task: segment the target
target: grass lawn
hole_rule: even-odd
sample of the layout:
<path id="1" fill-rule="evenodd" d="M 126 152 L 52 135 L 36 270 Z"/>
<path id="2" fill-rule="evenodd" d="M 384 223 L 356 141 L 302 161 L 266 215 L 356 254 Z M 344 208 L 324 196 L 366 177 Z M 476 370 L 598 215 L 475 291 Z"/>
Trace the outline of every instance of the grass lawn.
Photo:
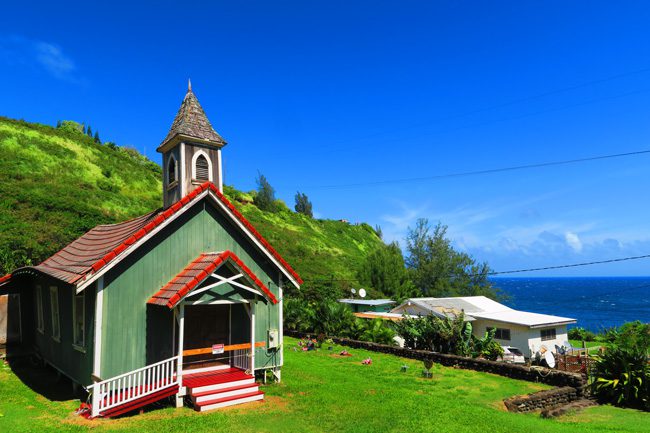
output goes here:
<path id="1" fill-rule="evenodd" d="M 166 407 L 151 410 L 141 415 L 128 416 L 113 420 L 88 421 L 72 414 L 79 401 L 47 399 L 33 391 L 19 379 L 5 363 L 0 370 L 0 432 L 40 431 L 139 431 L 162 432 L 170 431 L 305 432 L 345 431 L 364 432 L 421 432 L 519 432 L 524 431 L 547 432 L 631 432 L 650 431 L 650 414 L 610 407 L 597 407 L 556 420 L 545 420 L 534 414 L 512 414 L 505 411 L 502 402 L 503 398 L 547 388 L 543 385 L 508 379 L 493 375 L 435 365 L 432 379 L 421 379 L 422 364 L 418 362 L 359 350 L 351 350 L 353 357 L 338 357 L 338 345 L 334 351 L 303 352 L 294 350 L 296 339 L 285 338 L 285 364 L 282 383 L 265 386 L 266 398 L 263 403 L 254 403 L 200 415 L 189 408 L 178 409 Z M 372 357 L 372 366 L 361 365 L 361 359 Z M 400 373 L 400 366 L 409 365 L 408 372 Z"/>
<path id="2" fill-rule="evenodd" d="M 600 342 L 594 342 L 596 341 L 592 342 L 585 342 L 585 345 L 587 349 L 589 354 L 596 354 L 598 353 L 598 349 L 602 346 L 606 346 L 608 344 Z M 582 348 L 584 343 L 580 340 L 569 340 L 570 343 L 573 347 L 578 348 Z"/>

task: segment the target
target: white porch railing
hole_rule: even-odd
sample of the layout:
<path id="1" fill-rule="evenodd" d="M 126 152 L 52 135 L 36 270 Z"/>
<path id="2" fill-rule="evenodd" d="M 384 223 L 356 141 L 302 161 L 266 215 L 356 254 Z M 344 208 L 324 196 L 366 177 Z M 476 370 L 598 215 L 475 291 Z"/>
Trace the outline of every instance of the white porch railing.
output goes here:
<path id="1" fill-rule="evenodd" d="M 244 349 L 237 349 L 232 351 L 231 360 L 231 366 L 244 370 L 249 373 L 251 369 L 251 350 L 248 348 Z"/>
<path id="2" fill-rule="evenodd" d="M 177 372 L 179 368 L 179 357 L 175 356 L 166 360 L 155 363 L 139 369 L 134 370 L 94 384 L 88 387 L 92 394 L 92 409 L 91 416 L 95 417 L 110 409 L 141 398 L 179 383 Z"/>

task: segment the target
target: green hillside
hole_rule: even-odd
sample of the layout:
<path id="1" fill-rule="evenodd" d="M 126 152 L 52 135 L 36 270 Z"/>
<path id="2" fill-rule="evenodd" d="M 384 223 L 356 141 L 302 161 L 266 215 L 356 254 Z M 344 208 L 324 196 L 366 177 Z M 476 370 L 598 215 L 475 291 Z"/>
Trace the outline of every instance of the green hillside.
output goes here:
<path id="1" fill-rule="evenodd" d="M 37 264 L 86 231 L 98 224 L 119 222 L 145 213 L 161 206 L 161 168 L 134 150 L 117 146 L 98 144 L 69 123 L 57 128 L 0 117 L 0 275 L 26 264 Z M 305 279 L 341 279 L 353 277 L 359 264 L 367 253 L 381 247 L 382 242 L 368 224 L 352 225 L 337 221 L 312 219 L 285 209 L 275 213 L 263 212 L 249 202 L 250 196 L 228 186 L 225 191 L 242 212 Z"/>

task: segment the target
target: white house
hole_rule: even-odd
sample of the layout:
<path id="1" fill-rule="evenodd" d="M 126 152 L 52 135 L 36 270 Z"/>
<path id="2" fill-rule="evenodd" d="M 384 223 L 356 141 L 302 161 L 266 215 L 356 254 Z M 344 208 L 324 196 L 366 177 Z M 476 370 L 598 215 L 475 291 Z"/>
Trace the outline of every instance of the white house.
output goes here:
<path id="1" fill-rule="evenodd" d="M 472 321 L 473 334 L 478 337 L 482 337 L 489 328 L 496 328 L 495 339 L 503 346 L 510 346 L 519 348 L 526 357 L 532 357 L 545 346 L 546 350 L 555 351 L 555 345 L 561 346 L 568 340 L 567 331 L 567 325 L 576 323 L 575 319 L 515 310 L 483 296 L 432 298 L 411 298 L 392 310 L 391 313 L 425 316 L 431 314 L 441 317 L 459 314 L 463 310 L 467 321 Z"/>

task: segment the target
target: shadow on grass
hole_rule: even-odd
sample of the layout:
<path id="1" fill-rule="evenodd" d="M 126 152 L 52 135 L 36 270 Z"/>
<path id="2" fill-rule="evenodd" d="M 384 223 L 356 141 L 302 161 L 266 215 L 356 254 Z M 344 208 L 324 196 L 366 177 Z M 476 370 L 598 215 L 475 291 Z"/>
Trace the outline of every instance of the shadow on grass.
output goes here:
<path id="1" fill-rule="evenodd" d="M 25 353 L 20 347 L 7 347 L 7 359 L 5 360 L 13 372 L 23 384 L 27 386 L 34 392 L 52 401 L 67 401 L 77 399 L 85 401 L 86 397 L 86 393 L 82 388 L 74 389 L 72 381 L 58 372 L 54 368 L 45 365 L 33 355 Z"/>

